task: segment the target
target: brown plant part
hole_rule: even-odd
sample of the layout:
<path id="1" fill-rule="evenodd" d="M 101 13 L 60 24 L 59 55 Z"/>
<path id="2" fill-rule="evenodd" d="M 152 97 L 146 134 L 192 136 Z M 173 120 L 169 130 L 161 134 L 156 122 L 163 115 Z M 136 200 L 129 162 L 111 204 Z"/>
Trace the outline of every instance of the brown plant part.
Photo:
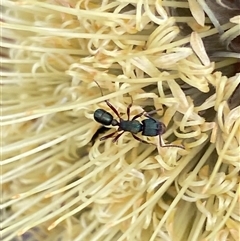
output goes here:
<path id="1" fill-rule="evenodd" d="M 239 65 L 237 59 L 240 59 L 240 39 L 239 35 L 240 21 L 240 10 L 233 10 L 222 6 L 215 1 L 201 0 L 196 1 L 194 0 L 188 0 L 189 9 L 182 8 L 178 7 L 174 9 L 169 9 L 170 14 L 173 16 L 177 16 L 181 18 L 186 17 L 192 19 L 186 22 L 179 22 L 178 25 L 181 30 L 181 34 L 187 36 L 192 34 L 192 32 L 198 33 L 204 46 L 204 51 L 210 60 L 210 62 L 215 62 L 222 61 L 227 59 L 231 62 L 232 61 L 234 62 L 226 67 L 220 67 L 223 74 L 230 77 L 234 75 L 239 72 Z M 200 47 L 194 44 L 201 43 L 195 39 L 195 41 L 191 35 L 190 42 L 191 46 L 195 53 L 196 53 L 196 49 L 200 49 L 197 52 L 201 54 Z M 202 33 L 215 28 L 217 29 L 218 33 L 208 36 L 203 37 Z M 206 14 L 208 18 L 205 18 L 205 14 Z M 202 14 L 204 11 L 204 17 Z M 202 59 L 198 56 L 202 60 Z"/>
<path id="2" fill-rule="evenodd" d="M 240 106 L 240 85 L 237 86 L 237 87 L 230 98 L 229 97 L 228 103 L 230 107 L 230 109 L 232 109 L 238 106 Z M 239 77 L 240 79 L 240 74 Z"/>
<path id="3" fill-rule="evenodd" d="M 233 18 L 240 14 L 240 10 L 239 6 L 240 4 L 238 0 L 233 1 L 225 0 L 226 1 L 220 0 L 216 1 L 206 0 L 200 0 L 200 3 L 206 4 L 209 12 L 205 11 L 208 16 L 211 20 L 214 25 L 218 30 L 221 35 L 224 34 L 224 31 L 220 25 L 221 25 L 225 24 L 229 22 L 229 19 Z M 230 41 L 226 42 L 224 42 L 225 47 L 229 50 L 234 51 L 239 53 L 240 51 L 240 38 L 239 31 L 237 31 L 237 34 L 231 36 L 231 37 Z M 229 6 L 235 6 L 235 8 L 229 8 Z"/>
<path id="4" fill-rule="evenodd" d="M 223 6 L 217 3 L 217 1 L 207 0 L 200 0 L 200 2 L 205 2 L 205 3 L 210 10 L 214 15 L 214 16 L 221 25 L 225 24 L 225 23 L 229 22 L 229 19 L 240 14 L 240 10 L 238 9 L 230 9 L 225 6 Z M 222 0 L 218 0 L 219 2 Z M 208 17 L 210 17 L 209 15 Z"/>
<path id="5" fill-rule="evenodd" d="M 217 0 L 216 2 L 223 7 L 227 8 L 231 10 L 240 10 L 240 1 L 238 0 Z"/>

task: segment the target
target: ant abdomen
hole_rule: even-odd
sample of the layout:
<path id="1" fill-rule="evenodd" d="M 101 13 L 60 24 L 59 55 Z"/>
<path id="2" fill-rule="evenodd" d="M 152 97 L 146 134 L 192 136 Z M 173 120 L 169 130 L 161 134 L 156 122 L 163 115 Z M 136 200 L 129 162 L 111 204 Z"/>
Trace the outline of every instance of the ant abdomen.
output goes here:
<path id="1" fill-rule="evenodd" d="M 165 133 L 166 128 L 164 124 L 161 122 L 154 120 L 156 119 L 152 119 L 148 118 L 150 119 L 146 119 L 142 121 L 143 127 L 142 135 L 145 136 L 156 136 L 160 134 L 160 135 Z"/>

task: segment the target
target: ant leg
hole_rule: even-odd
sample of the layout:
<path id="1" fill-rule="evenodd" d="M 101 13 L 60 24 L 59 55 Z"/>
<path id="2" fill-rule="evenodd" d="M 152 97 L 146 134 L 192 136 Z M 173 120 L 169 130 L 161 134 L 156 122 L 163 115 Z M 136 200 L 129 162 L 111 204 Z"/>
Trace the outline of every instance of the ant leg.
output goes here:
<path id="1" fill-rule="evenodd" d="M 135 139 L 140 142 L 147 144 L 152 144 L 147 142 L 148 141 L 145 141 L 133 134 L 132 135 L 134 138 Z"/>
<path id="2" fill-rule="evenodd" d="M 161 108 L 157 109 L 156 109 L 149 112 L 147 112 L 144 114 L 148 116 L 153 114 L 156 113 L 158 113 L 156 112 L 163 109 Z"/>
<path id="3" fill-rule="evenodd" d="M 124 132 L 124 131 L 120 133 L 113 139 L 112 143 L 113 142 L 116 142 L 119 138 Z"/>
<path id="4" fill-rule="evenodd" d="M 127 108 L 127 112 L 128 120 L 130 119 L 130 108 L 132 107 L 132 103 L 130 104 L 129 104 Z"/>
<path id="5" fill-rule="evenodd" d="M 130 109 L 132 106 L 133 100 L 131 95 L 130 94 L 131 102 L 128 106 L 127 109 L 128 122 L 130 118 Z"/>
<path id="6" fill-rule="evenodd" d="M 167 144 L 163 145 L 162 142 L 161 135 L 159 135 L 159 142 L 160 146 L 164 148 L 165 147 L 175 147 L 183 149 L 186 149 L 184 147 L 179 145 L 169 144 L 165 145 Z"/>
<path id="7" fill-rule="evenodd" d="M 107 100 L 105 100 L 106 104 L 113 110 L 111 111 L 115 111 L 113 112 L 119 117 L 117 118 L 121 119 L 120 115 L 114 106 Z M 97 85 L 99 88 L 101 92 L 102 97 L 103 96 L 103 92 L 100 86 L 97 81 L 94 80 L 94 81 Z"/>
<path id="8" fill-rule="evenodd" d="M 145 112 L 145 111 L 142 112 L 134 116 L 131 120 L 132 121 L 142 116 Z"/>
<path id="9" fill-rule="evenodd" d="M 149 115 L 156 113 L 158 110 L 161 110 L 159 109 L 151 111 L 150 112 L 146 112 L 144 111 L 136 115 L 131 119 L 134 120 L 142 116 L 143 115 L 150 118 L 156 120 L 154 118 Z"/>
<path id="10" fill-rule="evenodd" d="M 106 104 L 111 108 L 118 117 L 120 119 L 122 119 L 120 115 L 114 106 L 107 100 L 105 100 Z M 128 120 L 130 119 L 130 108 L 132 107 L 132 103 L 130 104 L 129 104 L 127 108 L 127 112 Z"/>
<path id="11" fill-rule="evenodd" d="M 100 141 L 102 141 L 112 137 L 117 131 L 114 132 L 100 138 Z"/>

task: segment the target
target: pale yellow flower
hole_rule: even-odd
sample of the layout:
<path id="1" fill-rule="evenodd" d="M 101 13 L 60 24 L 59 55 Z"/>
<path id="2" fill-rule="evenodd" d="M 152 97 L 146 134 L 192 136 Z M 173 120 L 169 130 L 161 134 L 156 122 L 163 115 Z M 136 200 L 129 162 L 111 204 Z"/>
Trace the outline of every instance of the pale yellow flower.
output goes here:
<path id="1" fill-rule="evenodd" d="M 2 38 L 1 45 L 2 67 L 1 90 L 1 140 L 2 146 L 1 161 L 2 203 L 3 213 L 1 231 L 2 241 L 10 241 L 17 237 L 29 240 L 74 241 L 163 241 L 238 240 L 239 218 L 240 123 L 239 88 L 240 78 L 239 69 L 239 53 L 235 51 L 228 52 L 232 42 L 239 34 L 239 15 L 222 24 L 213 19 L 215 14 L 204 15 L 210 11 L 202 1 L 139 0 L 125 1 L 53 0 L 5 0 L 1 2 L 3 12 L 1 19 Z M 137 142 L 129 133 L 124 133 L 116 144 L 109 139 L 101 143 L 100 136 L 93 137 L 101 126 L 93 120 L 93 112 L 100 107 L 112 113 L 104 101 L 108 99 L 125 119 L 127 106 L 132 102 L 131 117 L 144 110 L 160 109 L 154 117 L 167 126 L 167 131 L 161 138 L 167 144 L 184 145 L 185 150 L 173 147 L 161 149 L 158 137 L 151 138 L 139 136 L 154 145 Z M 219 39 L 218 51 L 212 51 L 210 38 Z M 188 10 L 189 15 L 183 16 L 174 13 Z M 102 87 L 103 97 L 98 87 L 94 81 Z M 112 128 L 105 133 L 110 133 L 116 129 Z"/>

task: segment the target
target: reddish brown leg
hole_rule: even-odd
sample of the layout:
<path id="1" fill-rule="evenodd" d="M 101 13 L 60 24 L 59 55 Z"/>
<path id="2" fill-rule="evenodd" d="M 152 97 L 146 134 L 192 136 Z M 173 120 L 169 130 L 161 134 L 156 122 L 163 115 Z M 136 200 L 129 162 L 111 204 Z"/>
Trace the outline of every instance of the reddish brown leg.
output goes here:
<path id="1" fill-rule="evenodd" d="M 132 106 L 133 100 L 131 94 L 130 96 L 131 100 L 131 104 L 128 105 L 127 110 L 128 122 L 130 119 L 130 109 Z"/>
<path id="2" fill-rule="evenodd" d="M 147 142 L 148 141 L 145 141 L 138 137 L 133 134 L 132 135 L 134 138 L 135 139 L 140 142 L 147 144 L 152 144 Z"/>
<path id="3" fill-rule="evenodd" d="M 124 132 L 124 131 L 120 133 L 113 139 L 112 143 L 113 142 L 116 142 L 119 138 Z"/>
<path id="4" fill-rule="evenodd" d="M 114 132 L 100 138 L 100 141 L 102 141 L 112 137 L 117 131 Z"/>
<path id="5" fill-rule="evenodd" d="M 107 100 L 105 100 L 106 103 L 118 117 L 120 119 L 121 119 L 120 115 L 114 106 Z"/>
<path id="6" fill-rule="evenodd" d="M 120 119 L 121 119 L 120 115 L 114 106 L 107 100 L 105 100 L 106 103 L 118 117 Z M 99 88 L 101 92 L 102 97 L 103 95 L 103 93 L 101 88 L 97 81 L 94 80 L 94 81 L 97 85 Z"/>
<path id="7" fill-rule="evenodd" d="M 132 103 L 130 104 L 129 104 L 127 108 L 127 112 L 128 120 L 130 119 L 130 108 L 132 107 Z"/>
<path id="8" fill-rule="evenodd" d="M 155 119 L 151 117 L 150 116 L 150 115 L 155 113 L 159 110 L 161 109 L 156 109 L 158 110 L 149 111 L 151 112 L 146 112 L 144 111 L 136 115 L 131 119 L 134 120 L 142 116 L 143 115 L 150 118 Z"/>
<path id="9" fill-rule="evenodd" d="M 131 119 L 132 121 L 142 116 L 145 112 L 145 111 L 142 112 L 136 115 Z"/>
<path id="10" fill-rule="evenodd" d="M 146 112 L 147 117 L 148 116 L 151 115 L 155 113 L 158 113 L 156 112 L 162 109 L 163 108 L 158 108 L 160 109 L 156 109 L 149 112 Z"/>
<path id="11" fill-rule="evenodd" d="M 145 112 L 147 113 L 143 113 L 145 117 L 146 117 L 160 123 L 162 123 L 163 126 L 165 127 L 165 126 L 162 122 L 160 122 L 156 119 L 150 116 L 150 115 L 148 114 L 152 112 Z M 165 128 L 164 129 L 164 131 L 160 134 L 163 134 L 165 132 Z"/>
<path id="12" fill-rule="evenodd" d="M 185 149 L 183 146 L 170 144 L 166 144 L 164 145 L 162 144 L 161 135 L 159 135 L 159 142 L 160 146 L 164 148 L 165 147 L 175 147 L 183 149 Z"/>

